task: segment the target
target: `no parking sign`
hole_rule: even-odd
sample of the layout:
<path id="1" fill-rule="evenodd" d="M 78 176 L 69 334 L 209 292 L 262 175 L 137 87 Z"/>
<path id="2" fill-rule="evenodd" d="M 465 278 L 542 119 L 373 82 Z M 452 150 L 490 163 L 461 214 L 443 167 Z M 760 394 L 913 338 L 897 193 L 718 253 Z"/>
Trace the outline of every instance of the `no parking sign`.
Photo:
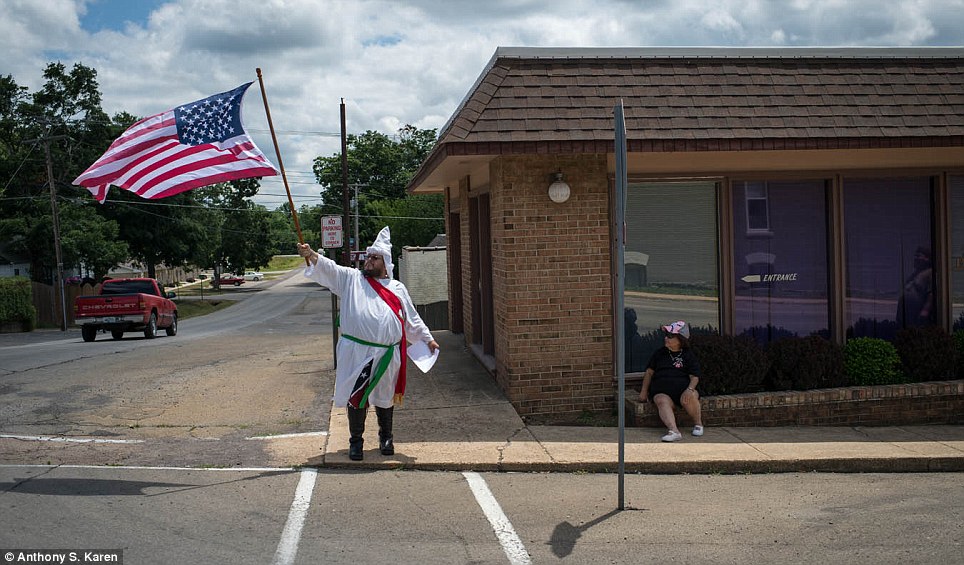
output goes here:
<path id="1" fill-rule="evenodd" d="M 322 243 L 322 247 L 326 249 L 333 248 L 339 248 L 343 246 L 343 225 L 341 216 L 323 216 L 321 220 Z"/>

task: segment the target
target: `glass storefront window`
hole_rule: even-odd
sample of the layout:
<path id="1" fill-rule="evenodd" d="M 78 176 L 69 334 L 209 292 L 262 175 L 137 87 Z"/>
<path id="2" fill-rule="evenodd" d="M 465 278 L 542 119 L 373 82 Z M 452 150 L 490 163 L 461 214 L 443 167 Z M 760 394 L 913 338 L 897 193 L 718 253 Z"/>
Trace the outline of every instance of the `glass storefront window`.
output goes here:
<path id="1" fill-rule="evenodd" d="M 734 267 L 735 279 L 734 327 L 736 335 L 748 335 L 764 345 L 781 337 L 819 335 L 829 338 L 829 297 L 826 182 L 822 180 L 806 181 L 735 181 L 733 185 Z"/>
<path id="2" fill-rule="evenodd" d="M 949 180 L 950 221 L 951 231 L 950 269 L 952 313 L 952 330 L 964 329 L 964 176 L 958 175 L 951 175 Z"/>
<path id="3" fill-rule="evenodd" d="M 844 179 L 843 184 L 846 276 L 845 311 L 848 337 L 875 337 L 892 340 L 900 328 L 936 324 L 934 277 L 931 260 L 933 244 L 931 180 L 928 176 L 908 178 Z"/>
<path id="4" fill-rule="evenodd" d="M 691 183 L 642 183 L 629 185 L 626 208 L 627 238 L 625 254 L 626 280 L 625 300 L 626 332 L 626 373 L 643 372 L 652 353 L 663 344 L 660 326 L 681 319 L 690 323 L 693 333 L 717 333 L 720 327 L 718 265 L 718 241 L 716 184 L 711 182 Z"/>

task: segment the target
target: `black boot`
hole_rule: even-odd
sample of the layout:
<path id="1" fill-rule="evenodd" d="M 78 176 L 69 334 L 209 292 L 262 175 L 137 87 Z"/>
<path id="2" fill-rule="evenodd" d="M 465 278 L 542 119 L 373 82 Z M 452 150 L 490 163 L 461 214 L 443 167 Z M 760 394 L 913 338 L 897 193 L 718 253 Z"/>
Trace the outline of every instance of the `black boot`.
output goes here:
<path id="1" fill-rule="evenodd" d="M 350 406 L 346 407 L 349 426 L 350 437 L 349 458 L 354 461 L 359 461 L 363 460 L 363 448 L 365 425 L 367 414 L 367 408 L 357 409 Z"/>
<path id="2" fill-rule="evenodd" d="M 375 407 L 379 428 L 379 444 L 381 455 L 394 455 L 394 449 L 392 428 L 393 424 L 393 407 L 387 408 L 383 408 Z"/>

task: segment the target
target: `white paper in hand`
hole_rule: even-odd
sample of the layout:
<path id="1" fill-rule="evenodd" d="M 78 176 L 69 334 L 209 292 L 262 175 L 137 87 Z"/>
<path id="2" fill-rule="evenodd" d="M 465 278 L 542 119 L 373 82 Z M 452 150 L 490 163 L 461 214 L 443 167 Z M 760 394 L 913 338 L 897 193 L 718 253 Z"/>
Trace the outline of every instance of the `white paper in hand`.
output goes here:
<path id="1" fill-rule="evenodd" d="M 424 342 L 419 341 L 407 347 L 407 355 L 413 362 L 423 373 L 427 373 L 434 365 L 439 355 L 439 350 L 430 351 L 428 345 Z"/>

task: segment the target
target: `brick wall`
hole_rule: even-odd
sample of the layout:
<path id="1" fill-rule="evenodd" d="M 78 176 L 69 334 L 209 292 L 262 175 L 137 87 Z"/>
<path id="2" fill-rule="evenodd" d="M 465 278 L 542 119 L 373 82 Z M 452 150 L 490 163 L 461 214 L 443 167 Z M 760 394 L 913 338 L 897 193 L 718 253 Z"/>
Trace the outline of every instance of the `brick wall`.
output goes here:
<path id="1" fill-rule="evenodd" d="M 728 395 L 708 396 L 701 399 L 703 421 L 708 426 L 764 426 L 819 425 L 876 426 L 922 424 L 964 424 L 964 380 L 896 385 L 886 385 Z M 653 404 L 638 403 L 638 391 L 627 389 L 627 421 L 629 425 L 663 427 Z M 681 426 L 689 426 L 693 423 L 682 409 L 677 409 L 677 419 Z"/>
<path id="2" fill-rule="evenodd" d="M 615 400 L 612 384 L 612 343 L 609 197 L 606 155 L 569 157 L 528 155 L 497 158 L 490 166 L 496 379 L 520 415 L 579 413 L 584 410 L 610 410 Z M 548 198 L 547 188 L 555 171 L 562 171 L 572 191 L 569 201 L 557 205 Z"/>

